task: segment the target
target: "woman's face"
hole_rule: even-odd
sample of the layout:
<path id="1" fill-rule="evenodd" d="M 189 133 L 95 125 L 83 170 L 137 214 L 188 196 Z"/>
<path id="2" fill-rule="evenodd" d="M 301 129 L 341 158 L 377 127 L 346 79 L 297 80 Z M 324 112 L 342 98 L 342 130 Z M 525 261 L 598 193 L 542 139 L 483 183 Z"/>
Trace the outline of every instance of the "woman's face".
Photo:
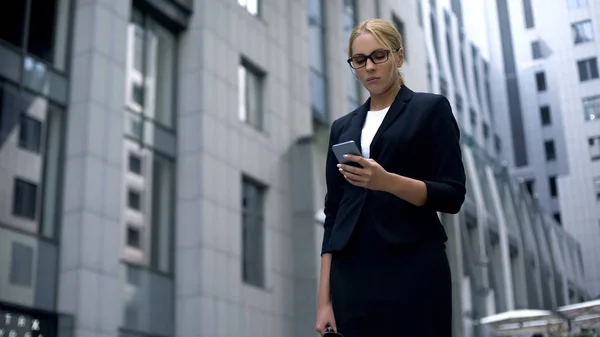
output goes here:
<path id="1" fill-rule="evenodd" d="M 352 55 L 354 66 L 359 68 L 355 70 L 357 76 L 366 89 L 373 95 L 377 95 L 385 92 L 391 88 L 398 80 L 398 76 L 397 68 L 402 65 L 402 52 L 394 54 L 378 42 L 371 33 L 362 33 L 354 39 L 352 46 Z M 371 59 L 364 57 L 370 55 L 375 60 L 375 64 Z"/>

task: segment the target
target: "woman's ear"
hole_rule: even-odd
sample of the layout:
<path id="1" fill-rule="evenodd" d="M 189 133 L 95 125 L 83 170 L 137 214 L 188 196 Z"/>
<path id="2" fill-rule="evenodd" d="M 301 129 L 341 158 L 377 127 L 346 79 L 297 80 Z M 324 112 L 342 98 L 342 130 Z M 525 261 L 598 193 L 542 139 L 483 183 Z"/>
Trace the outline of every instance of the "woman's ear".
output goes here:
<path id="1" fill-rule="evenodd" d="M 396 60 L 397 68 L 401 68 L 403 64 L 404 60 L 404 50 L 405 49 L 401 48 L 400 49 L 395 55 Z"/>

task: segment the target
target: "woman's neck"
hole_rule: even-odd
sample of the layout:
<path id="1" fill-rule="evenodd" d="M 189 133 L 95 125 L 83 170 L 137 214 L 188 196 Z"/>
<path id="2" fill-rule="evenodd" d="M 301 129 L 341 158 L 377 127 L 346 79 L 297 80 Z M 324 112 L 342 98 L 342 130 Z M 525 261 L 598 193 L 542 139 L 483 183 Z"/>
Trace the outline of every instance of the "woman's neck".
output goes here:
<path id="1" fill-rule="evenodd" d="M 392 85 L 389 89 L 382 93 L 377 95 L 371 95 L 370 109 L 375 111 L 384 109 L 388 107 L 392 104 L 400 89 L 401 85 L 397 83 Z"/>

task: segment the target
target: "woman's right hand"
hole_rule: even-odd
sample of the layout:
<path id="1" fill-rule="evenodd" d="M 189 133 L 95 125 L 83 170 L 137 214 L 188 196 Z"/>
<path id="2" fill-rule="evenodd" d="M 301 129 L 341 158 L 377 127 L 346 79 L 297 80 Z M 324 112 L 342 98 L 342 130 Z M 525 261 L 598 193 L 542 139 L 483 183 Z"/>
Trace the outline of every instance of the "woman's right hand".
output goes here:
<path id="1" fill-rule="evenodd" d="M 331 327 L 335 331 L 337 332 L 337 329 L 334 316 L 333 309 L 331 303 L 319 306 L 317 313 L 316 326 L 316 330 L 319 334 L 323 335 L 326 331 L 327 327 Z"/>

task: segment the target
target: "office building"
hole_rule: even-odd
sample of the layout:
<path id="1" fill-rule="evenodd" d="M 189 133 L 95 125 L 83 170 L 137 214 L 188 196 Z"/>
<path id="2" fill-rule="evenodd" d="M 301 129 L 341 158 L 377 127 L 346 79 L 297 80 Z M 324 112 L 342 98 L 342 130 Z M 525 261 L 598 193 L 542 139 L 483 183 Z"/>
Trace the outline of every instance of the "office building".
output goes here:
<path id="1" fill-rule="evenodd" d="M 530 192 L 535 195 L 541 206 L 553 215 L 560 224 L 581 243 L 585 272 L 586 287 L 593 297 L 600 297 L 600 253 L 597 248 L 600 236 L 600 75 L 598 70 L 600 19 L 600 5 L 597 1 L 579 0 L 523 0 L 508 1 L 504 8 L 510 28 L 503 38 L 503 43 L 510 46 L 504 57 L 511 60 L 513 67 L 509 74 L 513 79 L 514 90 L 509 93 L 512 133 L 506 134 L 506 138 L 513 139 L 514 158 L 508 158 L 513 173 L 522 179 Z"/>
<path id="2" fill-rule="evenodd" d="M 501 55 L 484 41 L 500 37 L 496 27 L 486 36 L 477 35 L 485 25 L 465 18 L 484 15 L 483 7 L 467 15 L 467 6 L 452 0 L 452 7 L 434 1 L 266 0 L 135 0 L 129 1 L 27 0 L 3 9 L 0 15 L 0 316 L 0 331 L 6 335 L 40 331 L 45 336 L 251 336 L 312 335 L 314 330 L 324 191 L 324 161 L 330 122 L 363 102 L 367 96 L 346 65 L 346 43 L 351 27 L 367 17 L 380 16 L 392 20 L 403 34 L 407 60 L 402 70 L 412 90 L 441 92 L 449 97 L 462 130 L 465 165 L 469 176 L 467 201 L 460 215 L 441 215 L 449 236 L 448 252 L 453 270 L 455 336 L 465 336 L 479 317 L 513 308 L 551 307 L 584 299 L 580 246 L 542 210 L 500 163 L 512 150 L 500 141 L 500 121 L 507 118 L 506 87 L 487 84 L 505 81 Z"/>

